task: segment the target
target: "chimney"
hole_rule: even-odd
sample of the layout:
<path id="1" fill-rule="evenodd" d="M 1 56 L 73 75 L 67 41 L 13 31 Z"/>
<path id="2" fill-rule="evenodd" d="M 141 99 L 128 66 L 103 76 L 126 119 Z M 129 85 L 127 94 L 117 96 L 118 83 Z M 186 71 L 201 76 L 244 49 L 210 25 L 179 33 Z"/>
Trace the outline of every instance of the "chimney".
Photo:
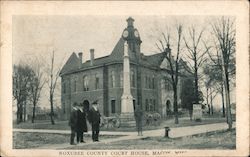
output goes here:
<path id="1" fill-rule="evenodd" d="M 90 49 L 90 65 L 93 66 L 94 62 L 94 49 Z"/>
<path id="2" fill-rule="evenodd" d="M 78 54 L 80 62 L 79 63 L 79 69 L 81 67 L 82 63 L 82 54 L 84 53 L 80 52 Z"/>

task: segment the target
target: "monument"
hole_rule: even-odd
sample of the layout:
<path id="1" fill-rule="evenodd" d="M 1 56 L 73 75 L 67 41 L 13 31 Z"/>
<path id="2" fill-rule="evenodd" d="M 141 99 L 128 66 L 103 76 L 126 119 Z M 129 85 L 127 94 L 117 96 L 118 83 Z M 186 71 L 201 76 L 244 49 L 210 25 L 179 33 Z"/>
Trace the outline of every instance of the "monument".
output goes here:
<path id="1" fill-rule="evenodd" d="M 121 113 L 120 117 L 121 121 L 121 126 L 135 126 L 134 112 L 133 103 L 133 98 L 131 94 L 130 81 L 130 64 L 128 52 L 129 51 L 127 42 L 125 40 L 124 47 L 123 65 L 123 93 L 121 99 Z"/>
<path id="2" fill-rule="evenodd" d="M 193 104 L 193 119 L 196 121 L 201 121 L 202 119 L 202 105 L 200 104 Z"/>

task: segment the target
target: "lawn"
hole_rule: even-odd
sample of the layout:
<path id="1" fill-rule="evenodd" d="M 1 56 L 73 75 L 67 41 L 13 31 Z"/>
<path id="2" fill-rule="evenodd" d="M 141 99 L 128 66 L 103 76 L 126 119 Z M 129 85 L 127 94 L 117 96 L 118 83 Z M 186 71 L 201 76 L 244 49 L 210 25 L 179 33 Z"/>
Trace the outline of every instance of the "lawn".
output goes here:
<path id="1" fill-rule="evenodd" d="M 77 149 L 124 149 L 130 149 L 128 150 L 135 149 L 151 149 L 149 150 L 156 149 L 236 149 L 236 133 L 235 128 L 232 132 L 226 131 L 219 131 L 190 136 L 179 138 L 174 139 L 159 137 L 147 137 L 142 139 L 130 140 L 115 142 L 107 144 L 98 144 L 94 145 L 78 146 Z M 76 149 L 74 148 L 69 148 L 72 149 Z"/>
<path id="2" fill-rule="evenodd" d="M 191 121 L 187 118 L 179 118 L 179 124 L 174 124 L 174 119 L 171 118 L 166 120 L 167 119 L 163 119 L 160 125 L 156 126 L 145 126 L 144 125 L 143 130 L 163 129 L 165 126 L 172 127 L 179 127 L 190 126 L 207 124 L 223 122 L 227 121 L 226 120 L 225 118 L 213 117 L 207 117 L 209 118 L 204 118 L 201 122 Z M 56 124 L 54 125 L 50 125 L 52 124 L 48 121 L 44 122 L 39 122 L 33 123 L 29 122 L 21 123 L 17 125 L 16 123 L 13 123 L 13 128 L 32 129 L 44 129 L 63 130 L 70 130 L 69 126 L 68 125 L 68 121 L 56 121 Z M 133 127 L 119 128 L 103 128 L 102 126 L 101 131 L 135 131 L 135 128 Z M 89 131 L 91 127 L 89 125 Z"/>
<path id="3" fill-rule="evenodd" d="M 13 148 L 16 149 L 27 149 L 36 148 L 42 146 L 53 144 L 58 144 L 69 143 L 70 139 L 70 134 L 60 134 L 42 133 L 29 133 L 13 132 Z M 122 137 L 120 136 L 115 136 L 101 135 L 99 140 L 103 140 L 113 138 Z M 89 135 L 84 135 L 84 140 L 85 142 L 89 142 L 92 141 L 91 136 Z M 49 146 L 48 147 L 49 149 Z"/>

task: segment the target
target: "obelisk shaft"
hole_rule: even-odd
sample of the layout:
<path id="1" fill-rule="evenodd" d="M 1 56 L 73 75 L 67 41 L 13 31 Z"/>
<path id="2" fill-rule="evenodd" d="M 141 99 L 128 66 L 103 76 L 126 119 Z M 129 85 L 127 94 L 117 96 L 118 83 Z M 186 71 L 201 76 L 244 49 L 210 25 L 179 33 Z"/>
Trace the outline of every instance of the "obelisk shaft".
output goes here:
<path id="1" fill-rule="evenodd" d="M 130 81 L 130 65 L 128 51 L 128 45 L 126 41 L 124 44 L 124 50 L 123 67 L 123 94 L 121 100 L 122 98 L 121 108 L 121 112 L 122 114 L 133 113 L 133 98 L 131 94 Z"/>

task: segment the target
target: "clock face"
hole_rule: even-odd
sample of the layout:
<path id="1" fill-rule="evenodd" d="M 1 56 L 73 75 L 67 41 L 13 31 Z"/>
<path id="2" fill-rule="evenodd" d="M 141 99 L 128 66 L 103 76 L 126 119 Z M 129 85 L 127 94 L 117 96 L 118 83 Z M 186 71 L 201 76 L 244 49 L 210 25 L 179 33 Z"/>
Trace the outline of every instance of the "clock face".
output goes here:
<path id="1" fill-rule="evenodd" d="M 139 37 L 139 34 L 137 30 L 135 30 L 134 33 L 135 37 Z"/>
<path id="2" fill-rule="evenodd" d="M 129 33 L 128 32 L 126 29 L 123 33 L 123 37 L 126 38 L 127 38 Z"/>

